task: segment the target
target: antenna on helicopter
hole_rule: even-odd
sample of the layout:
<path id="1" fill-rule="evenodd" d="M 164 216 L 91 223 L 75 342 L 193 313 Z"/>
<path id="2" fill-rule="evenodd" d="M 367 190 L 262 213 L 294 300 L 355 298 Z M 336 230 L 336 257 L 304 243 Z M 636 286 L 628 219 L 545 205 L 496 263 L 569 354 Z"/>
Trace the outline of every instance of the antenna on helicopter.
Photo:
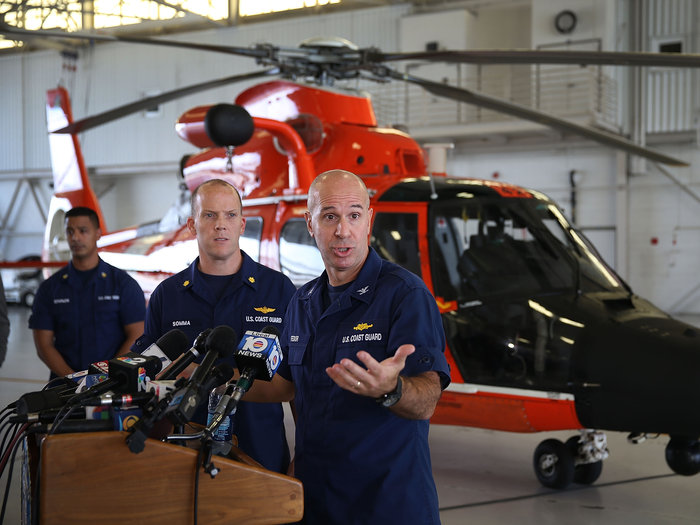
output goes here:
<path id="1" fill-rule="evenodd" d="M 427 171 L 430 179 L 431 191 L 430 198 L 434 200 L 438 198 L 433 177 L 435 174 L 446 175 L 447 150 L 455 148 L 453 143 L 427 143 L 422 146 L 428 152 L 428 164 Z"/>

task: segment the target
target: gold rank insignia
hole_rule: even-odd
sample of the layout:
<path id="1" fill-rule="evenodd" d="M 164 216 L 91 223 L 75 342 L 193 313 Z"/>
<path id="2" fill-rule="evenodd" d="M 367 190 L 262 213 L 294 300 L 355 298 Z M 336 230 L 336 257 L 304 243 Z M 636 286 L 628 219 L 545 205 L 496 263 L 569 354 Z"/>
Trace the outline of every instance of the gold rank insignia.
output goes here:
<path id="1" fill-rule="evenodd" d="M 372 325 L 374 324 L 360 323 L 354 327 L 352 328 L 355 330 L 365 330 L 374 326 Z"/>
<path id="2" fill-rule="evenodd" d="M 68 277 L 68 274 L 63 274 L 62 278 L 65 279 L 69 278 Z"/>
<path id="3" fill-rule="evenodd" d="M 189 280 L 185 280 L 183 283 L 183 287 L 185 287 L 189 285 L 190 283 L 190 281 Z"/>
<path id="4" fill-rule="evenodd" d="M 277 309 L 264 306 L 262 307 L 254 307 L 254 310 L 264 314 L 267 314 L 275 311 Z"/>
<path id="5" fill-rule="evenodd" d="M 108 275 L 104 272 L 101 273 L 102 278 L 106 278 L 107 276 Z"/>
<path id="6" fill-rule="evenodd" d="M 251 283 L 255 283 L 255 278 L 251 276 L 251 277 L 248 278 L 248 281 Z"/>

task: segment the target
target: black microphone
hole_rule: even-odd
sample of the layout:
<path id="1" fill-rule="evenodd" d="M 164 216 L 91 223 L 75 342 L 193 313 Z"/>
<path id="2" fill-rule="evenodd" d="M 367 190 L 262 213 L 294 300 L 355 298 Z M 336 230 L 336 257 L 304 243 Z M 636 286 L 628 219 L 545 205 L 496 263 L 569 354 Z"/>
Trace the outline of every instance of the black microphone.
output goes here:
<path id="1" fill-rule="evenodd" d="M 193 362 L 201 355 L 204 353 L 207 338 L 213 329 L 207 328 L 197 336 L 191 348 L 183 353 L 162 370 L 156 377 L 157 380 L 165 380 L 174 379 Z"/>
<path id="2" fill-rule="evenodd" d="M 31 413 L 35 413 L 46 410 L 58 408 L 62 407 L 69 398 L 73 396 L 78 384 L 67 378 L 64 384 L 51 388 L 39 391 L 23 394 L 14 404 L 15 412 L 21 415 Z"/>
<path id="3" fill-rule="evenodd" d="M 129 430 L 130 434 L 126 437 L 126 442 L 129 448 L 132 453 L 140 453 L 145 447 L 145 441 L 152 431 L 155 424 L 162 419 L 170 404 L 173 396 L 177 391 L 170 392 L 152 408 L 149 410 L 145 410 L 143 415 Z M 223 362 L 213 367 L 206 383 L 203 385 L 202 390 L 207 392 L 227 382 L 232 376 L 234 372 L 233 367 L 228 363 Z M 186 379 L 182 378 L 177 381 L 184 383 Z"/>
<path id="4" fill-rule="evenodd" d="M 21 396 L 10 408 L 14 408 L 18 414 L 37 413 L 41 411 L 62 407 L 73 396 L 78 385 L 71 377 L 79 378 L 88 373 L 109 373 L 109 361 L 100 361 L 90 365 L 89 369 L 60 378 L 62 385 L 40 391 L 27 393 Z M 178 329 L 173 329 L 162 336 L 139 355 L 151 356 L 159 359 L 162 367 L 183 354 L 187 348 L 188 342 L 186 334 Z M 100 387 L 97 391 L 105 392 L 111 388 L 111 384 Z"/>
<path id="5" fill-rule="evenodd" d="M 251 331 L 246 331 L 234 353 L 234 357 L 238 368 L 241 372 L 239 379 L 235 383 L 229 383 L 216 408 L 205 431 L 212 434 L 227 415 L 235 413 L 238 404 L 242 397 L 251 387 L 255 379 L 270 381 L 281 364 L 282 356 L 278 338 L 279 332 L 274 326 L 266 326 L 261 332 Z"/>
<path id="6" fill-rule="evenodd" d="M 161 371 L 172 363 L 176 359 L 186 352 L 189 346 L 189 341 L 187 335 L 181 330 L 176 328 L 171 330 L 162 336 L 141 353 L 143 355 L 153 356 L 158 357 L 161 361 Z"/>
<path id="7" fill-rule="evenodd" d="M 108 361 L 109 365 L 108 379 L 96 384 L 89 388 L 71 397 L 66 403 L 77 404 L 88 398 L 102 394 L 110 390 L 114 390 L 119 393 L 137 392 L 144 379 L 144 375 L 152 378 L 161 370 L 161 362 L 159 358 L 152 356 L 144 356 L 140 354 L 129 352 L 128 354 L 114 358 Z"/>
<path id="8" fill-rule="evenodd" d="M 157 395 L 153 392 L 150 391 L 146 392 L 138 392 L 131 394 L 116 395 L 106 394 L 87 398 L 81 401 L 81 406 L 101 406 L 122 407 L 141 406 L 153 400 Z"/>
<path id="9" fill-rule="evenodd" d="M 110 419 L 105 420 L 83 419 L 69 419 L 61 422 L 59 426 L 55 424 L 38 424 L 30 426 L 27 430 L 27 433 L 49 434 L 95 432 L 109 431 L 114 430 L 114 422 Z"/>
<path id="10" fill-rule="evenodd" d="M 204 385 L 216 360 L 222 357 L 229 357 L 236 345 L 236 332 L 228 326 L 222 325 L 213 329 L 206 340 L 205 347 L 207 351 L 201 363 L 192 375 L 187 385 L 174 395 L 172 402 L 166 411 L 166 416 L 175 424 L 186 424 L 191 418 L 204 397 L 208 396 L 210 389 L 206 391 Z"/>
<path id="11" fill-rule="evenodd" d="M 52 408 L 33 412 L 9 416 L 8 421 L 11 423 L 48 423 L 54 422 L 57 416 L 62 413 L 62 408 Z M 71 419 L 86 419 L 86 413 L 84 409 L 79 409 L 70 413 L 67 417 Z"/>

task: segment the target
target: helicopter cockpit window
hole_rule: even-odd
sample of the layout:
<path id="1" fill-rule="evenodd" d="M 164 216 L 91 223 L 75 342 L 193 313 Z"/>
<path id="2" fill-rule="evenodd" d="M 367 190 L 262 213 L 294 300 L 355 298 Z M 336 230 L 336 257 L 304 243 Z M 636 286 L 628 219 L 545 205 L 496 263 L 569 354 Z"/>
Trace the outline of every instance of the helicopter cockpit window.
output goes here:
<path id="1" fill-rule="evenodd" d="M 418 218 L 416 213 L 393 213 L 381 212 L 376 214 L 372 230 L 371 243 L 380 256 L 405 268 L 421 277 L 420 258 L 418 243 Z"/>
<path id="2" fill-rule="evenodd" d="M 255 261 L 259 263 L 260 253 L 260 247 L 262 231 L 263 221 L 261 217 L 246 217 L 245 231 L 241 236 L 239 240 L 239 245 L 242 250 Z"/>
<path id="3" fill-rule="evenodd" d="M 305 219 L 295 218 L 289 220 L 283 227 L 281 232 L 279 249 L 280 257 L 280 267 L 282 272 L 289 277 L 297 288 L 320 275 L 324 270 L 323 262 L 319 251 L 316 246 L 315 242 L 308 232 Z"/>
<path id="4" fill-rule="evenodd" d="M 614 290 L 622 285 L 619 279 L 603 261 L 585 237 L 571 227 L 558 210 L 537 199 L 499 199 L 491 203 L 482 199 L 472 202 L 434 204 L 431 209 L 433 269 L 433 278 L 436 295 L 446 300 L 507 294 L 513 294 L 524 297 L 577 288 L 584 292 Z"/>
<path id="5" fill-rule="evenodd" d="M 546 214 L 542 216 L 543 223 L 554 236 L 564 245 L 568 252 L 574 256 L 579 267 L 580 278 L 578 284 L 579 289 L 584 293 L 588 292 L 603 291 L 623 287 L 623 283 L 604 261 L 590 241 L 580 232 L 574 229 L 557 209 L 552 205 L 548 205 Z"/>
<path id="6" fill-rule="evenodd" d="M 478 201 L 437 204 L 432 206 L 431 232 L 433 260 L 433 279 L 436 295 L 446 300 L 475 297 L 484 297 L 502 294 L 513 294 L 523 296 L 574 287 L 575 281 L 574 265 L 561 248 L 561 242 L 554 238 L 541 223 L 541 218 L 536 216 L 527 207 L 533 203 L 518 199 L 509 200 L 499 199 L 492 203 L 482 200 Z"/>

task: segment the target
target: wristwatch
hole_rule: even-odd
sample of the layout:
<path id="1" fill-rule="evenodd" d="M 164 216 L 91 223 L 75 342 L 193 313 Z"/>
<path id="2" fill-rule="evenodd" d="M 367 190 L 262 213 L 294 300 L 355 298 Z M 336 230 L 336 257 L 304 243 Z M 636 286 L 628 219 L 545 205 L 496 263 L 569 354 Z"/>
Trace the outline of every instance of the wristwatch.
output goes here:
<path id="1" fill-rule="evenodd" d="M 394 405 L 401 399 L 402 393 L 402 380 L 400 376 L 398 378 L 396 387 L 391 391 L 375 399 L 376 402 L 382 406 L 388 408 Z"/>

